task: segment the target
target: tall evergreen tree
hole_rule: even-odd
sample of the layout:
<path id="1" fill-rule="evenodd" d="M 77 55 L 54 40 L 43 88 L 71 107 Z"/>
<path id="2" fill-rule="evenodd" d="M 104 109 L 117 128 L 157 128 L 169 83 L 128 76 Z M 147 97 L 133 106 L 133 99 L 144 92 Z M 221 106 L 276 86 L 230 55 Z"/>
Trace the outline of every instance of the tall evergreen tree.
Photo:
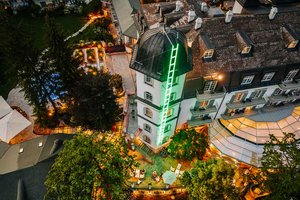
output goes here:
<path id="1" fill-rule="evenodd" d="M 115 122 L 117 117 L 120 113 L 119 108 L 116 102 L 116 97 L 113 92 L 112 88 L 109 83 L 111 78 L 111 75 L 107 73 L 99 73 L 95 75 L 89 73 L 89 74 L 82 76 L 81 80 L 75 83 L 74 88 L 74 92 L 71 94 L 74 98 L 73 111 L 74 121 L 76 125 L 79 125 L 89 129 L 98 130 L 110 130 L 112 126 Z"/>

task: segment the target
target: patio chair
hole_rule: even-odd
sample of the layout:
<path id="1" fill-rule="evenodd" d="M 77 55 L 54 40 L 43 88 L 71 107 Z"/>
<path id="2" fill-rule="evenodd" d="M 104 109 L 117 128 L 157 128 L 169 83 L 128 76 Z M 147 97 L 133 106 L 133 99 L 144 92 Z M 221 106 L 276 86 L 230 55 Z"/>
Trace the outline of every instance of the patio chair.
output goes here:
<path id="1" fill-rule="evenodd" d="M 141 184 L 142 182 L 143 181 L 139 179 L 137 182 L 137 185 Z"/>
<path id="2" fill-rule="evenodd" d="M 176 177 L 178 177 L 180 172 L 179 168 L 178 170 L 177 168 L 175 172 Z"/>
<path id="3" fill-rule="evenodd" d="M 142 179 L 145 177 L 145 174 L 140 174 L 139 178 Z"/>
<path id="4" fill-rule="evenodd" d="M 179 171 L 179 177 L 181 177 L 183 175 L 184 171 Z"/>
<path id="5" fill-rule="evenodd" d="M 160 181 L 160 177 L 158 175 L 155 179 L 156 182 L 159 182 Z"/>
<path id="6" fill-rule="evenodd" d="M 175 170 L 176 169 L 171 166 L 170 169 L 173 173 Z"/>
<path id="7" fill-rule="evenodd" d="M 178 170 L 180 170 L 181 166 L 181 164 L 179 163 L 176 168 Z"/>

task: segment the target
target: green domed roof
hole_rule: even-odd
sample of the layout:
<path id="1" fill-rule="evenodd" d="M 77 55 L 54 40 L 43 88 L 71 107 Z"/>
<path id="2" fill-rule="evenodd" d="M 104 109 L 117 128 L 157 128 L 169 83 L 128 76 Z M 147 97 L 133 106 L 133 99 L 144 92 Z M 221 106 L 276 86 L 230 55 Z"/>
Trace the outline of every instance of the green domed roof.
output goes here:
<path id="1" fill-rule="evenodd" d="M 178 76 L 188 72 L 192 70 L 192 56 L 190 48 L 188 47 L 185 35 L 181 32 L 177 30 L 163 27 L 158 27 L 160 28 L 151 29 L 147 31 L 143 34 L 134 48 L 130 65 L 131 68 L 160 81 L 165 81 L 167 77 L 167 73 L 169 65 L 171 53 L 172 45 L 176 45 L 179 44 L 178 54 L 175 70 L 176 68 L 175 75 Z"/>

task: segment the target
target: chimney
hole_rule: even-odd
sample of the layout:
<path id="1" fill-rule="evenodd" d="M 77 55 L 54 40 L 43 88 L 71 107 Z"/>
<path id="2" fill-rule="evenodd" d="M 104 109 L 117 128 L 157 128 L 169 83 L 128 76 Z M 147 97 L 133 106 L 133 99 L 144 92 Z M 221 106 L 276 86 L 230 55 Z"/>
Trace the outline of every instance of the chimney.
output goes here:
<path id="1" fill-rule="evenodd" d="M 194 20 L 196 16 L 195 11 L 191 10 L 188 12 L 188 23 L 189 23 Z"/>
<path id="2" fill-rule="evenodd" d="M 183 3 L 180 1 L 176 1 L 176 9 L 175 10 L 176 12 L 181 10 L 182 7 L 183 9 Z"/>
<path id="3" fill-rule="evenodd" d="M 199 30 L 197 29 L 201 28 L 202 22 L 202 20 L 199 16 L 196 20 L 195 24 L 195 28 L 194 26 L 195 30 Z"/>
<path id="4" fill-rule="evenodd" d="M 278 10 L 277 7 L 272 7 L 269 14 L 269 19 L 272 20 L 274 19 L 276 14 L 277 14 Z"/>
<path id="5" fill-rule="evenodd" d="M 207 12 L 208 11 L 208 7 L 206 2 L 202 2 L 201 5 L 201 11 L 203 12 Z"/>
<path id="6" fill-rule="evenodd" d="M 229 10 L 226 12 L 225 23 L 230 23 L 232 19 L 233 15 L 233 12 L 230 10 Z"/>
<path id="7" fill-rule="evenodd" d="M 50 151 L 50 155 L 54 154 L 61 146 L 63 142 L 61 141 L 63 140 L 57 139 L 55 141 L 54 139 L 53 145 Z"/>

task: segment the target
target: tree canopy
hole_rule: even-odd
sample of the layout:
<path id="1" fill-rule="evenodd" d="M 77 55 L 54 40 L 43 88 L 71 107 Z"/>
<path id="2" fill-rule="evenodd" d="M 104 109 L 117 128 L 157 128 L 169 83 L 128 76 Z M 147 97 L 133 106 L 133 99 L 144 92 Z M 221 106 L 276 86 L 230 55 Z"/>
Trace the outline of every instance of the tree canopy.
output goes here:
<path id="1" fill-rule="evenodd" d="M 113 90 L 109 83 L 110 83 L 111 75 L 108 73 L 104 73 L 100 72 L 96 74 L 87 73 L 89 74 L 82 76 L 81 80 L 75 83 L 74 84 L 74 90 L 72 94 L 74 102 L 72 110 L 73 110 L 73 122 L 77 125 L 90 129 L 95 130 L 111 130 L 112 125 L 114 124 L 118 116 L 121 112 L 116 102 L 116 97 L 113 92 Z"/>
<path id="2" fill-rule="evenodd" d="M 68 199 L 88 200 L 92 199 L 119 200 L 126 199 L 128 194 L 126 185 L 126 181 L 129 176 L 129 171 L 136 163 L 132 156 L 128 156 L 128 151 L 123 138 L 110 136 L 112 135 L 108 133 L 94 133 L 90 135 L 79 133 L 72 139 L 64 142 L 64 147 L 56 159 L 48 175 L 45 183 L 47 190 L 45 197 L 45 199 L 51 199 L 70 200 Z"/>
<path id="3" fill-rule="evenodd" d="M 227 163 L 222 159 L 212 159 L 206 162 L 201 161 L 197 161 L 195 168 L 192 168 L 190 172 L 185 171 L 181 179 L 181 183 L 186 187 L 189 193 L 190 198 L 194 200 L 212 200 L 210 199 L 219 200 L 228 199 L 232 200 L 234 199 L 238 199 L 238 197 L 236 189 L 233 185 L 233 178 L 235 171 L 235 167 Z"/>
<path id="4" fill-rule="evenodd" d="M 191 129 L 189 130 L 180 130 L 180 132 L 176 134 L 172 137 L 172 140 L 168 148 L 168 152 L 175 158 L 178 159 L 187 160 L 191 160 L 195 157 L 202 159 L 206 152 L 206 148 L 208 147 L 208 137 L 206 131 L 208 129 L 204 129 L 201 133 L 197 133 L 195 129 Z"/>
<path id="5" fill-rule="evenodd" d="M 261 161 L 263 168 L 262 169 L 266 178 L 264 185 L 271 193 L 267 199 L 277 200 L 286 199 L 300 199 L 300 142 L 295 139 L 295 134 L 291 133 L 284 133 L 284 137 L 281 139 L 276 138 L 274 135 L 270 135 L 270 141 L 264 146 L 264 150 L 263 155 Z"/>

